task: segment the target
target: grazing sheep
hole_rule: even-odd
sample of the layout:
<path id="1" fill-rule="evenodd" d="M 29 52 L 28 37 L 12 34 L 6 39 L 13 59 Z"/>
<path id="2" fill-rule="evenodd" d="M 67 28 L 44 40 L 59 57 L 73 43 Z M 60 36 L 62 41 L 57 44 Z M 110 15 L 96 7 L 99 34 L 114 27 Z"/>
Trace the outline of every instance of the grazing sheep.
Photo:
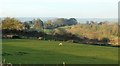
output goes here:
<path id="1" fill-rule="evenodd" d="M 42 40 L 42 37 L 37 38 L 40 40 Z"/>
<path id="2" fill-rule="evenodd" d="M 62 43 L 59 43 L 59 46 L 62 46 Z"/>

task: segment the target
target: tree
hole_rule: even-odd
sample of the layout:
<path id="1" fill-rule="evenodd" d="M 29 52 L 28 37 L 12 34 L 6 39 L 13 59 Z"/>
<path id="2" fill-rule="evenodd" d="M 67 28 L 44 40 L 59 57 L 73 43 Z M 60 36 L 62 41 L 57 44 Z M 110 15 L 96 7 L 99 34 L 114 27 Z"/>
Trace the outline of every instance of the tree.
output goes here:
<path id="1" fill-rule="evenodd" d="M 43 29 L 43 21 L 40 19 L 35 20 L 34 18 L 34 23 L 33 27 L 35 30 L 39 30 L 42 31 Z"/>
<path id="2" fill-rule="evenodd" d="M 105 38 L 105 37 L 101 40 L 104 44 L 108 44 L 110 42 L 109 38 Z"/>
<path id="3" fill-rule="evenodd" d="M 68 25 L 73 25 L 77 24 L 77 20 L 74 18 L 70 18 L 67 22 Z"/>
<path id="4" fill-rule="evenodd" d="M 29 23 L 25 22 L 22 24 L 24 24 L 24 28 L 27 30 L 31 29 L 30 28 L 30 27 Z"/>
<path id="5" fill-rule="evenodd" d="M 67 19 L 63 18 L 57 18 L 56 20 L 55 18 L 51 24 L 53 28 L 62 27 L 60 26 L 65 26 L 70 25 L 68 26 L 73 25 L 77 24 L 77 20 L 74 18 Z"/>
<path id="6" fill-rule="evenodd" d="M 52 22 L 53 21 L 49 20 L 45 23 L 44 24 L 44 28 L 45 28 L 49 29 L 53 27 Z"/>
<path id="7" fill-rule="evenodd" d="M 14 18 L 7 17 L 3 20 L 2 21 L 2 29 L 7 29 L 14 30 L 12 29 L 21 30 L 23 29 L 23 24 L 18 20 Z"/>
<path id="8" fill-rule="evenodd" d="M 56 27 L 64 26 L 66 23 L 66 19 L 62 18 L 58 18 L 53 21 L 53 25 L 56 29 Z"/>

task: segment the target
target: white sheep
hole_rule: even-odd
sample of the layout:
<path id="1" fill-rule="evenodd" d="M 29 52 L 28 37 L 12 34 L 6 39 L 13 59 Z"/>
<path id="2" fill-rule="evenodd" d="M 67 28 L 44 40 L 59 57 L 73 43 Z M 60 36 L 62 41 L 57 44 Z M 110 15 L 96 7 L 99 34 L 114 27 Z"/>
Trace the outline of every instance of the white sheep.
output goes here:
<path id="1" fill-rule="evenodd" d="M 38 37 L 39 40 L 42 40 L 42 37 Z"/>
<path id="2" fill-rule="evenodd" d="M 62 43 L 59 43 L 59 46 L 62 46 Z"/>

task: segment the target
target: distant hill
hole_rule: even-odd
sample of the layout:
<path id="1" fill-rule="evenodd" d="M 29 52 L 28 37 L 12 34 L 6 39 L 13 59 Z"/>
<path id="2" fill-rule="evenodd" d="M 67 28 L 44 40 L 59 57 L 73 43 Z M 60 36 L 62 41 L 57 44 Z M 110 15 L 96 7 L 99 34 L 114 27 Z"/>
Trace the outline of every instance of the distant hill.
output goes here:
<path id="1" fill-rule="evenodd" d="M 86 21 L 90 21 L 99 22 L 105 22 L 103 21 L 112 22 L 118 22 L 118 19 L 116 18 L 75 18 L 79 21 L 78 22 L 82 23 L 86 23 Z"/>
<path id="2" fill-rule="evenodd" d="M 76 18 L 79 23 L 86 23 L 88 21 L 101 22 L 107 21 L 110 22 L 118 22 L 118 19 L 116 18 Z M 33 21 L 31 20 L 39 18 L 44 22 L 46 22 L 48 20 L 53 20 L 58 17 L 14 17 L 16 18 L 22 22 L 29 21 Z M 0 21 L 4 19 L 4 17 L 0 17 Z"/>

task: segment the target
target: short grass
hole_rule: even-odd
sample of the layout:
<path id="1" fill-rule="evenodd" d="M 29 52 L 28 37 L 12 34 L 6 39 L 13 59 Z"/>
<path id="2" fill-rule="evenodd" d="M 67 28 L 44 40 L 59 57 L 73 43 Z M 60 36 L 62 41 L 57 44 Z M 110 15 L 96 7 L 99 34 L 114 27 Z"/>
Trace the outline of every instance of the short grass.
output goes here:
<path id="1" fill-rule="evenodd" d="M 61 42 L 64 44 L 61 46 L 59 46 L 60 41 L 52 41 L 36 40 L 20 39 L 3 39 L 3 59 L 7 60 L 6 61 L 6 62 L 10 62 L 14 64 L 62 64 L 64 62 L 67 64 L 117 64 L 118 62 L 118 48 L 112 47 L 95 46 L 91 45 L 77 44 L 73 43 Z"/>

